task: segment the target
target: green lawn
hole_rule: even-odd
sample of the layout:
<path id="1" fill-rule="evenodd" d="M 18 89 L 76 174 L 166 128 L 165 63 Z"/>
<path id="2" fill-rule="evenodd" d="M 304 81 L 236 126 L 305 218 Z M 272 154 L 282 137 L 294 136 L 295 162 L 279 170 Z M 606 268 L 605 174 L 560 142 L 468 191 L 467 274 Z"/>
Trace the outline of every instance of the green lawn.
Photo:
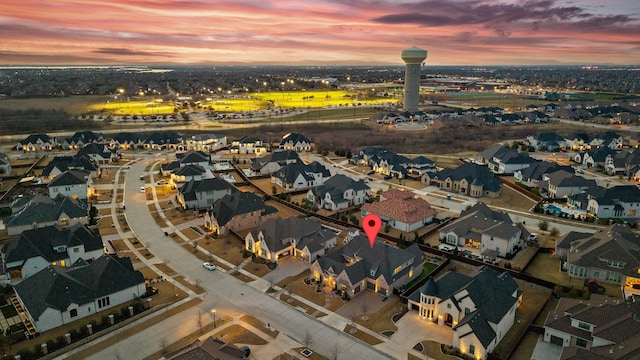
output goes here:
<path id="1" fill-rule="evenodd" d="M 436 269 L 438 265 L 433 263 L 427 262 L 425 262 L 423 266 L 423 271 L 421 275 L 415 278 L 405 286 L 406 290 L 410 288 L 420 281 L 428 276 Z"/>

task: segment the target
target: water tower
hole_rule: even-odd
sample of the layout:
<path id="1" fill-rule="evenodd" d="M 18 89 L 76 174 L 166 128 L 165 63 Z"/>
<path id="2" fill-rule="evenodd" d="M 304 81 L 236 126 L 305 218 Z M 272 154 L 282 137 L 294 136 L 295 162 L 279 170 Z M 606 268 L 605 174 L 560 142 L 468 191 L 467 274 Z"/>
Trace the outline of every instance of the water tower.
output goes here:
<path id="1" fill-rule="evenodd" d="M 411 112 L 417 112 L 419 99 L 420 77 L 421 64 L 427 58 L 427 51 L 424 49 L 416 47 L 412 47 L 402 51 L 402 58 L 406 65 L 405 68 L 404 93 L 404 110 Z"/>

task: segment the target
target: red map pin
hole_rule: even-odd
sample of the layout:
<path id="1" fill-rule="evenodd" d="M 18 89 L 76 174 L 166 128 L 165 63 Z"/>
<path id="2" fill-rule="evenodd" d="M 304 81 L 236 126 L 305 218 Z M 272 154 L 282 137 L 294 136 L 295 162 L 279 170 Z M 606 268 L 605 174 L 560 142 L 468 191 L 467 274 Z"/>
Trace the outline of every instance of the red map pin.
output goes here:
<path id="1" fill-rule="evenodd" d="M 371 248 L 373 248 L 375 240 L 379 232 L 382 223 L 380 217 L 374 214 L 369 214 L 364 217 L 362 222 L 363 228 L 368 237 Z"/>

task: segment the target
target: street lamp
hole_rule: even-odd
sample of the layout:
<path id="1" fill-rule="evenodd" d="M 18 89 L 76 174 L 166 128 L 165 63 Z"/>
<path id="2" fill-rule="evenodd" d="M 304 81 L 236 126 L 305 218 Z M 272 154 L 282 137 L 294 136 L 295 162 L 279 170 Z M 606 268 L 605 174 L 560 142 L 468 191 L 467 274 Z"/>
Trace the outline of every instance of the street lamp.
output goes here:
<path id="1" fill-rule="evenodd" d="M 213 322 L 214 328 L 218 327 L 216 325 L 216 310 L 214 307 L 211 311 L 211 312 L 213 316 Z"/>

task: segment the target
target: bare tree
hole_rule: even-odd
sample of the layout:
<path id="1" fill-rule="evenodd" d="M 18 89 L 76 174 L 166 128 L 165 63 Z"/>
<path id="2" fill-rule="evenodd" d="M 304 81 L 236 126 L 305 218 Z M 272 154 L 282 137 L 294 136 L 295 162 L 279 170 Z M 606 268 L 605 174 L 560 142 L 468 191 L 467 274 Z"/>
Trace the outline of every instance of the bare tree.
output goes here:
<path id="1" fill-rule="evenodd" d="M 202 333 L 203 324 L 202 323 L 202 311 L 200 310 L 198 310 L 197 317 L 197 322 L 199 329 L 200 333 Z"/>
<path id="2" fill-rule="evenodd" d="M 313 342 L 311 334 L 308 329 L 305 329 L 305 333 L 303 338 L 302 340 L 302 344 L 307 348 L 311 346 Z"/>
<path id="3" fill-rule="evenodd" d="M 361 304 L 362 320 L 366 321 L 367 320 L 368 320 L 367 312 L 368 310 L 368 304 L 366 298 L 363 298 L 363 300 Z"/>
<path id="4" fill-rule="evenodd" d="M 287 288 L 287 290 L 289 297 L 292 297 L 293 292 L 294 288 L 294 284 L 290 284 Z"/>
<path id="5" fill-rule="evenodd" d="M 159 343 L 161 348 L 161 351 L 162 355 L 166 355 L 167 351 L 167 348 L 168 342 L 166 338 L 163 337 L 159 339 Z"/>
<path id="6" fill-rule="evenodd" d="M 356 315 L 354 311 L 350 311 L 352 312 L 349 315 L 349 320 L 351 321 L 351 325 L 354 327 L 356 326 Z"/>

